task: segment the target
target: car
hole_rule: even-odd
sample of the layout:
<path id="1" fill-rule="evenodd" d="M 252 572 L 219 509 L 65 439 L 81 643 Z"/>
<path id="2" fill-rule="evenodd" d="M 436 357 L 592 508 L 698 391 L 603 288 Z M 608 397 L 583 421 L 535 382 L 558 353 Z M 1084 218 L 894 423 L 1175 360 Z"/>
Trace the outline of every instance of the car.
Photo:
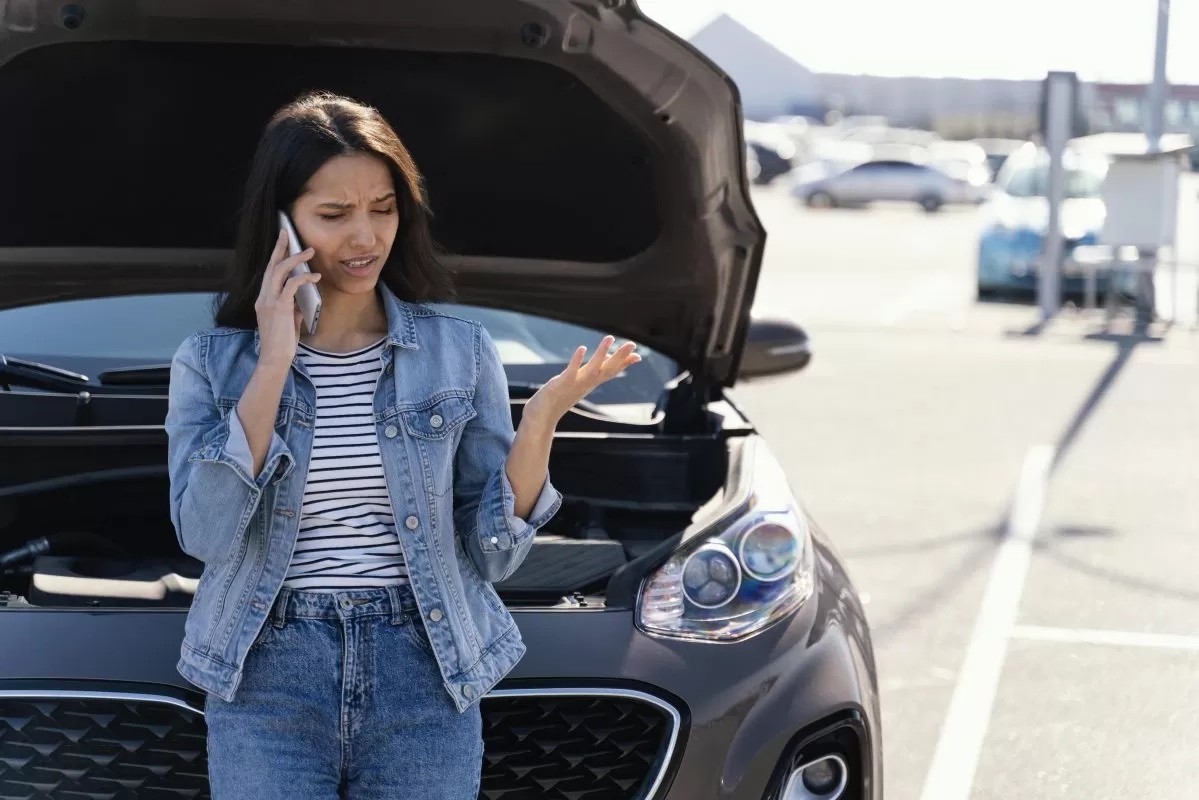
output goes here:
<path id="1" fill-rule="evenodd" d="M 747 121 L 743 125 L 744 136 L 748 147 L 753 151 L 755 159 L 759 165 L 758 173 L 754 178 L 755 183 L 761 185 L 769 185 L 777 178 L 790 172 L 798 156 L 798 150 L 795 142 L 783 126 L 777 124 Z"/>
<path id="2" fill-rule="evenodd" d="M 745 148 L 746 158 L 746 173 L 748 178 L 751 182 L 756 183 L 761 173 L 761 165 L 758 160 L 756 152 L 751 145 L 747 144 Z"/>
<path id="3" fill-rule="evenodd" d="M 1027 144 L 1027 140 L 1003 138 L 980 138 L 972 141 L 984 150 L 986 161 L 991 173 L 992 180 L 998 175 L 1003 165 L 1011 154 Z"/>
<path id="4" fill-rule="evenodd" d="M 1035 293 L 1049 215 L 1048 193 L 1049 163 L 1045 149 L 1029 143 L 1010 154 L 996 178 L 992 195 L 982 209 L 982 223 L 977 252 L 977 294 L 981 299 L 1003 295 L 1029 295 Z M 1098 245 L 1106 213 L 1101 194 L 1110 161 L 1104 154 L 1071 148 L 1063 152 L 1064 194 L 1060 210 L 1060 232 L 1063 238 L 1065 273 L 1062 277 L 1062 291 L 1064 296 L 1079 296 L 1085 292 L 1085 276 L 1072 267 L 1070 258 L 1076 247 Z M 1102 274 L 1095 280 L 1098 292 L 1107 293 L 1109 278 Z M 1121 284 L 1121 290 L 1132 289 Z"/>
<path id="5" fill-rule="evenodd" d="M 811 171 L 800 168 L 794 171 L 791 192 L 793 197 L 811 207 L 820 208 L 860 206 L 879 201 L 895 201 L 916 203 L 927 212 L 933 213 L 950 203 L 978 204 L 985 198 L 985 176 L 971 174 L 970 180 L 956 179 L 930 165 L 900 160 L 869 160 L 843 169 L 834 163 L 821 161 Z"/>
<path id="6" fill-rule="evenodd" d="M 458 296 L 440 310 L 482 322 L 496 342 L 509 380 L 513 422 L 536 387 L 561 370 L 575 347 L 609 333 L 638 343 L 644 360 L 569 412 L 556 430 L 550 472 L 565 501 L 518 571 L 496 587 L 520 628 L 528 653 L 481 702 L 485 743 L 480 798 L 878 800 L 883 797 L 878 682 L 869 626 L 846 567 L 731 390 L 742 381 L 794 375 L 813 355 L 800 325 L 751 315 L 766 235 L 751 201 L 736 84 L 690 45 L 644 17 L 634 4 L 593 1 L 445 0 L 434 3 L 240 1 L 235 4 L 54 4 L 30 0 L 0 42 L 0 94 L 13 112 L 0 138 L 0 535 L 0 797 L 208 797 L 203 694 L 176 671 L 188 607 L 204 565 L 183 554 L 169 518 L 165 422 L 169 356 L 191 332 L 207 327 L 229 255 L 244 173 L 262 127 L 275 109 L 315 86 L 372 103 L 394 124 L 425 174 L 435 234 L 457 276 Z"/>
<path id="7" fill-rule="evenodd" d="M 788 143 L 772 143 L 760 141 L 749 141 L 748 145 L 753 153 L 755 162 L 760 166 L 753 182 L 760 185 L 768 185 L 781 176 L 786 175 L 793 168 L 791 157 L 783 155 L 788 151 Z"/>
<path id="8" fill-rule="evenodd" d="M 926 145 L 923 163 L 938 170 L 959 181 L 964 182 L 976 187 L 984 187 L 993 180 L 994 171 L 989 161 L 987 151 L 978 142 L 946 140 L 939 140 Z M 986 191 L 985 187 L 977 196 L 981 196 Z"/>

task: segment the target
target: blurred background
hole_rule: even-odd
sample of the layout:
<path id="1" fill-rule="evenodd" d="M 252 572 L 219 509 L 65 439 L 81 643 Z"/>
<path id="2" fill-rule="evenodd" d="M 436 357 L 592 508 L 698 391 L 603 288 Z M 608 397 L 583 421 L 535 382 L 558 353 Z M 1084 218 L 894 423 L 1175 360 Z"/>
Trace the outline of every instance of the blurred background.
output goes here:
<path id="1" fill-rule="evenodd" d="M 733 393 L 771 441 L 808 508 L 838 544 L 868 605 L 882 679 L 887 797 L 902 799 L 1194 797 L 1199 771 L 1199 169 L 1193 138 L 1199 127 L 1199 3 L 1189 0 L 1097 3 L 1078 0 L 842 0 L 837 4 L 770 0 L 638 0 L 643 10 L 719 64 L 738 85 L 744 103 L 746 158 L 768 240 L 754 313 L 797 320 L 812 336 L 813 362 L 801 374 L 739 385 Z M 1059 70 L 1078 78 L 1058 203 L 1052 203 L 1043 124 L 1046 77 Z M 1047 255 L 1059 262 L 1059 293 L 1038 289 Z"/>

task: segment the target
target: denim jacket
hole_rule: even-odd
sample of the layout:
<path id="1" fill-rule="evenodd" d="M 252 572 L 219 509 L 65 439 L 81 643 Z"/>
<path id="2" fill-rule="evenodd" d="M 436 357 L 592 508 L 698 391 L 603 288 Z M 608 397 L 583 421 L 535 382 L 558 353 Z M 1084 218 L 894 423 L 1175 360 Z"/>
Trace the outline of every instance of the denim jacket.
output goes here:
<path id="1" fill-rule="evenodd" d="M 528 521 L 517 516 L 505 463 L 514 435 L 505 374 L 495 345 L 482 325 L 401 301 L 380 283 L 389 332 L 381 374 L 374 395 L 374 416 L 385 477 L 412 588 L 445 686 L 460 712 L 479 699 L 517 663 L 526 650 L 519 632 L 492 584 L 512 574 L 531 548 L 535 531 L 556 514 L 562 498 L 547 479 Z M 316 391 L 299 359 L 294 361 L 285 385 L 264 467 L 255 475 L 249 446 L 235 409 L 257 363 L 258 332 L 218 327 L 191 335 L 179 348 L 172 361 L 167 419 L 171 517 L 182 550 L 205 564 L 186 622 L 178 670 L 189 682 L 229 702 L 240 684 L 244 659 L 260 633 L 284 581 L 298 534 L 301 504 L 313 443 Z"/>

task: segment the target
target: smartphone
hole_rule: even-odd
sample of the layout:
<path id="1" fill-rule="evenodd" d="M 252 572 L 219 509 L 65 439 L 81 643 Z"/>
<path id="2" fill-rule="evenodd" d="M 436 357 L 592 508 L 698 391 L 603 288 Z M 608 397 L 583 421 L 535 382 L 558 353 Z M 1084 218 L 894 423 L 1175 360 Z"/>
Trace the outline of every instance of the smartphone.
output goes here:
<path id="1" fill-rule="evenodd" d="M 320 293 L 316 285 L 308 283 L 300 286 L 296 294 L 296 302 L 301 312 L 306 329 L 309 335 L 314 335 L 317 329 L 322 305 Z M 296 255 L 304 249 L 301 244 L 293 224 L 285 212 L 279 210 L 278 214 L 280 226 L 287 233 L 288 241 L 288 256 Z M 302 263 L 292 271 L 291 275 L 295 276 L 312 273 L 307 263 Z"/>

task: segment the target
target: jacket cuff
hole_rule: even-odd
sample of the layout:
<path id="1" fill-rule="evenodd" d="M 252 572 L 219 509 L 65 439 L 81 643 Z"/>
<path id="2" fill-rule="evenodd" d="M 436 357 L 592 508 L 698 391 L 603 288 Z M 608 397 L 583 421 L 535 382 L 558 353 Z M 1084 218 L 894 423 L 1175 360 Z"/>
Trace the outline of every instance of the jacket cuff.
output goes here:
<path id="1" fill-rule="evenodd" d="M 276 433 L 272 431 L 272 438 L 262 470 L 252 479 L 253 459 L 248 440 L 235 407 L 209 432 L 202 447 L 188 460 L 194 462 L 208 462 L 225 464 L 234 470 L 245 484 L 253 489 L 261 490 L 270 482 L 277 481 L 287 476 L 294 467 L 294 459 L 285 441 Z"/>
<path id="2" fill-rule="evenodd" d="M 532 536 L 556 514 L 562 503 L 562 496 L 551 483 L 548 476 L 527 520 L 515 515 L 515 495 L 508 478 L 505 466 L 501 465 L 498 471 L 499 491 L 493 493 L 493 499 L 488 508 L 480 532 L 480 547 L 485 552 L 496 552 L 508 550 Z"/>

